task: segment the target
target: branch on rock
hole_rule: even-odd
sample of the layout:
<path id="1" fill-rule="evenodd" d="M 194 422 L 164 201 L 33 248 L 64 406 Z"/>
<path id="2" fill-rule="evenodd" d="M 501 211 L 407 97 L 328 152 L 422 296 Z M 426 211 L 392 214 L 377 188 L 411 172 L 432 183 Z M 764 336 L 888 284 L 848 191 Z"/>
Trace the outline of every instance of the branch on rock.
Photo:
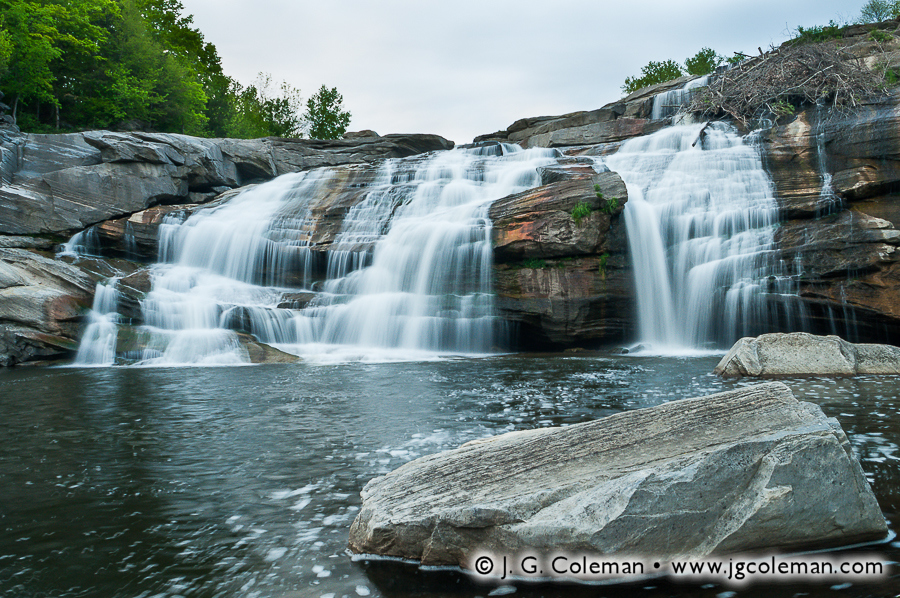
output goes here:
<path id="1" fill-rule="evenodd" d="M 745 126 L 768 111 L 780 115 L 793 112 L 796 107 L 806 104 L 827 103 L 837 110 L 847 109 L 858 106 L 858 98 L 880 94 L 883 89 L 883 77 L 866 67 L 862 61 L 831 43 L 786 45 L 744 62 L 739 67 L 725 72 L 706 88 L 695 93 L 686 110 L 706 118 L 729 115 Z"/>

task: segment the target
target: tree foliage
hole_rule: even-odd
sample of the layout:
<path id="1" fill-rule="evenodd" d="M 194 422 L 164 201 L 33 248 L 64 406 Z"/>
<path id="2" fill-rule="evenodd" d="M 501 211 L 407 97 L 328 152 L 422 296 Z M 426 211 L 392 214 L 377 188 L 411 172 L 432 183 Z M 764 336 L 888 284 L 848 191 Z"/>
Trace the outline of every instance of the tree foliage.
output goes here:
<path id="1" fill-rule="evenodd" d="M 142 129 L 193 134 L 237 137 L 278 136 L 301 136 L 304 123 L 301 113 L 303 104 L 299 91 L 286 83 L 272 84 L 271 77 L 263 75 L 246 87 L 224 73 L 217 50 L 194 25 L 191 15 L 185 15 L 181 0 L 0 0 L 0 87 L 21 128 L 34 131 L 79 130 L 93 128 Z"/>
<path id="2" fill-rule="evenodd" d="M 346 130 L 351 118 L 350 112 L 343 110 L 343 98 L 336 88 L 328 88 L 324 84 L 307 102 L 307 109 L 304 116 L 308 129 L 309 137 L 317 139 L 336 139 L 341 137 Z"/>
<path id="3" fill-rule="evenodd" d="M 301 92 L 283 81 L 280 85 L 281 95 L 275 93 L 270 75 L 261 72 L 254 83 L 244 88 L 238 83 L 233 81 L 231 91 L 234 101 L 232 120 L 229 125 L 229 130 L 232 136 L 241 137 L 261 137 L 265 136 L 288 137 L 300 137 L 302 133 L 302 118 L 300 113 L 302 106 Z"/>
<path id="4" fill-rule="evenodd" d="M 900 0 L 868 0 L 861 10 L 860 16 L 858 20 L 859 23 L 875 23 L 884 21 L 890 19 L 900 18 Z"/>
<path id="5" fill-rule="evenodd" d="M 685 60 L 685 69 L 687 74 L 701 76 L 712 73 L 725 59 L 716 53 L 713 49 L 707 48 L 702 48 L 696 55 Z"/>
<path id="6" fill-rule="evenodd" d="M 665 82 L 682 76 L 684 72 L 681 66 L 673 60 L 669 59 L 661 62 L 651 61 L 643 67 L 640 77 L 627 77 L 622 88 L 625 93 L 629 94 L 642 88 L 659 83 Z"/>

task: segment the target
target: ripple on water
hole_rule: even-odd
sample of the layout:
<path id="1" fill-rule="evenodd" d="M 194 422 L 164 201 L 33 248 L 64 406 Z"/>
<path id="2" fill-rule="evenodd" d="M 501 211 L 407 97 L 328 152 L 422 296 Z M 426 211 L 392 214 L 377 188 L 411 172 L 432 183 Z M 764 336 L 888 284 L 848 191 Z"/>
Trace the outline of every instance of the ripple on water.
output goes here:
<path id="1" fill-rule="evenodd" d="M 744 386 L 754 381 L 723 381 L 709 374 L 717 359 L 614 356 L 602 354 L 562 358 L 513 356 L 416 364 L 361 364 L 244 368 L 88 371 L 59 370 L 0 372 L 0 490 L 5 515 L 0 530 L 0 592 L 12 595 L 197 596 L 337 596 L 486 595 L 488 590 L 456 578 L 435 580 L 402 570 L 383 574 L 363 563 L 352 563 L 346 553 L 347 531 L 360 506 L 359 492 L 366 482 L 411 460 L 495 434 L 540 426 L 568 425 L 627 410 Z M 816 403 L 842 423 L 894 530 L 900 510 L 900 467 L 898 457 L 900 383 L 896 377 L 863 377 L 854 379 L 785 379 L 799 398 Z M 609 591 L 611 596 L 717 596 L 732 588 L 658 585 Z M 766 589 L 773 596 L 852 596 L 884 593 L 878 588 L 803 585 Z M 888 546 L 882 551 L 893 560 L 900 560 L 900 546 Z M 593 596 L 593 592 L 569 589 L 572 596 Z M 541 595 L 521 586 L 518 594 Z"/>

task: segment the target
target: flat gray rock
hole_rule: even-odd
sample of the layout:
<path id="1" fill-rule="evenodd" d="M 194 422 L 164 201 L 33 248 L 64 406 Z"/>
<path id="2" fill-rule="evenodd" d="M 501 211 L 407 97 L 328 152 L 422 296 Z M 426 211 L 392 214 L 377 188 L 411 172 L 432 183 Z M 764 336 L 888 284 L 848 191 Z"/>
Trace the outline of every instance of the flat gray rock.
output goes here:
<path id="1" fill-rule="evenodd" d="M 716 367 L 713 373 L 727 378 L 740 377 L 829 376 L 852 376 L 862 374 L 900 374 L 900 348 L 888 345 L 850 343 L 836 336 L 819 336 L 806 333 L 769 333 L 755 338 L 747 337 L 738 340 L 729 352 Z"/>
<path id="2" fill-rule="evenodd" d="M 467 566 L 476 553 L 515 554 L 523 551 L 583 553 L 660 558 L 695 557 L 738 552 L 826 548 L 885 538 L 886 523 L 856 458 L 837 420 L 826 418 L 818 406 L 797 401 L 787 386 L 774 382 L 705 397 L 675 401 L 572 426 L 515 432 L 468 443 L 454 450 L 420 458 L 368 483 L 362 491 L 363 506 L 351 527 L 349 545 L 353 552 L 414 559 L 425 565 Z"/>

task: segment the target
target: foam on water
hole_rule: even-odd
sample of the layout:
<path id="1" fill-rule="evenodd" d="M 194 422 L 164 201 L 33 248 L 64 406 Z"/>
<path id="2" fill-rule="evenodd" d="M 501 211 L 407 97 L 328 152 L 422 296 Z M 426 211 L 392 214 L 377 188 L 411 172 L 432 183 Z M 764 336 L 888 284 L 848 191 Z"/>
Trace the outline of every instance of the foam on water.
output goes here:
<path id="1" fill-rule="evenodd" d="M 495 352 L 506 331 L 495 314 L 491 283 L 492 254 L 488 208 L 493 200 L 539 185 L 538 167 L 554 163 L 559 152 L 543 149 L 521 150 L 518 146 L 496 145 L 383 162 L 372 176 L 365 193 L 348 207 L 340 229 L 325 252 L 311 242 L 317 233 L 316 220 L 343 184 L 338 169 L 322 169 L 284 176 L 246 191 L 221 205 L 199 210 L 186 220 L 169 217 L 160 228 L 159 263 L 151 268 L 152 288 L 141 303 L 145 324 L 131 332 L 141 349 L 118 357 L 142 365 L 231 365 L 250 361 L 237 330 L 249 332 L 258 340 L 315 362 L 420 360 L 457 355 L 475 356 Z M 95 346 L 104 340 L 94 334 L 83 337 L 84 363 L 109 365 L 114 360 Z M 298 290 L 316 295 L 302 310 L 284 308 Z M 316 279 L 324 264 L 324 280 Z"/>
<path id="2" fill-rule="evenodd" d="M 778 214 L 773 187 L 756 148 L 742 139 L 731 127 L 718 123 L 676 126 L 627 141 L 617 153 L 604 159 L 607 166 L 621 175 L 629 191 L 624 213 L 636 283 L 639 338 L 646 354 L 696 354 L 697 349 L 722 349 L 768 319 L 766 279 L 779 273 L 774 254 L 773 233 Z"/>

